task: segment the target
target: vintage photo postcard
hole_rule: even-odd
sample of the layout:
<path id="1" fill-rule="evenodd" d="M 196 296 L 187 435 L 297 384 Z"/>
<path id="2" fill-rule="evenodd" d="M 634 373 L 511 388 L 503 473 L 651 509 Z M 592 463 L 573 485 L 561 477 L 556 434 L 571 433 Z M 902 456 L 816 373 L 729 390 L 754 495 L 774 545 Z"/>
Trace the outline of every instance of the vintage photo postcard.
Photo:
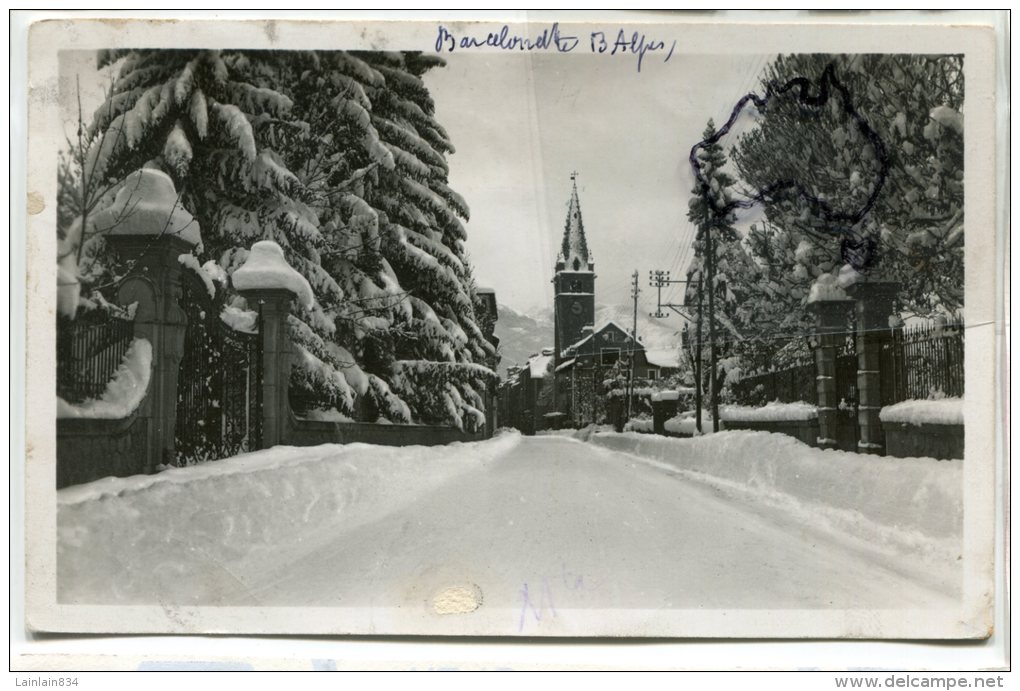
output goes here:
<path id="1" fill-rule="evenodd" d="M 599 22 L 50 20 L 33 24 L 29 33 L 26 546 L 26 626 L 40 632 L 788 638 L 976 639 L 993 633 L 998 377 L 996 333 L 1002 306 L 996 249 L 995 33 L 987 26 L 917 24 L 624 22 Z"/>

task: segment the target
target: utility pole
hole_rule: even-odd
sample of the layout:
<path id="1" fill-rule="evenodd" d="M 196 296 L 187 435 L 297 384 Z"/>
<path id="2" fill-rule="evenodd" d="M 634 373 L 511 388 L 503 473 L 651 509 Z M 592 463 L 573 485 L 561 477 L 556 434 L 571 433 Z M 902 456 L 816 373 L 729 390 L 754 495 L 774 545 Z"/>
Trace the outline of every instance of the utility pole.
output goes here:
<path id="1" fill-rule="evenodd" d="M 700 266 L 698 272 L 698 319 L 696 325 L 696 355 L 695 364 L 695 394 L 696 416 L 696 428 L 699 434 L 703 433 L 702 426 L 702 412 L 703 408 L 702 393 L 702 361 L 703 357 L 702 342 L 703 304 L 703 292 L 702 269 Z"/>
<path id="2" fill-rule="evenodd" d="M 632 337 L 632 345 L 629 354 L 629 365 L 630 367 L 627 391 L 627 419 L 631 419 L 634 390 L 634 377 L 635 365 L 634 361 L 637 342 L 637 304 L 640 291 L 638 284 L 639 272 L 635 269 L 632 275 L 632 289 L 631 294 L 633 301 L 633 317 L 631 337 Z"/>
<path id="3" fill-rule="evenodd" d="M 699 266 L 697 274 L 698 296 L 696 331 L 696 355 L 694 362 L 696 421 L 696 428 L 700 434 L 702 430 L 701 420 L 702 404 L 701 378 L 702 374 L 702 298 L 703 294 L 702 285 L 702 270 Z M 669 316 L 661 309 L 665 307 L 675 312 L 689 322 L 693 320 L 689 313 L 682 310 L 692 310 L 691 306 L 684 304 L 662 303 L 662 288 L 672 284 L 683 284 L 688 287 L 694 280 L 674 280 L 670 278 L 670 271 L 655 270 L 649 272 L 649 285 L 658 289 L 657 306 L 657 311 L 648 315 L 654 318 L 663 318 Z"/>
<path id="4" fill-rule="evenodd" d="M 714 308 L 714 296 L 715 254 L 712 230 L 713 223 L 710 221 L 706 227 L 707 262 L 708 278 L 708 299 L 710 354 L 710 384 L 713 433 L 719 431 L 718 405 L 717 353 L 716 348 Z"/>

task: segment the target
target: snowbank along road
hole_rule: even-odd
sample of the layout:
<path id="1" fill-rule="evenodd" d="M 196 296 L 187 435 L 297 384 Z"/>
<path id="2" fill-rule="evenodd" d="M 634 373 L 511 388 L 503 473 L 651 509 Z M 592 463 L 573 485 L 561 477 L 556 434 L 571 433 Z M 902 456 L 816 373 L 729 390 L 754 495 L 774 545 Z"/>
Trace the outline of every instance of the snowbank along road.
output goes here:
<path id="1" fill-rule="evenodd" d="M 104 480 L 59 493 L 58 586 L 62 603 L 330 606 L 369 608 L 396 607 L 465 615 L 491 608 L 513 613 L 507 627 L 525 634 L 565 610 L 604 608 L 649 609 L 916 609 L 950 607 L 959 596 L 959 571 L 930 555 L 899 552 L 844 534 L 803 506 L 779 503 L 734 483 L 718 482 L 622 451 L 559 436 L 526 438 L 510 433 L 486 442 L 427 449 L 399 449 L 358 445 L 276 449 L 150 477 Z M 673 440 L 682 456 L 684 440 Z"/>

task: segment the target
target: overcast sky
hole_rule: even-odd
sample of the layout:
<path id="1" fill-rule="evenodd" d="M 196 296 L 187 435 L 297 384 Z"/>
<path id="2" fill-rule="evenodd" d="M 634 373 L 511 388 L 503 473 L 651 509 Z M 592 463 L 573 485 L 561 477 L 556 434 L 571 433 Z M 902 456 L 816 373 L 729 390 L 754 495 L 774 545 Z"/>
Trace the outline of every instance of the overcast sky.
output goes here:
<path id="1" fill-rule="evenodd" d="M 478 282 L 496 289 L 499 302 L 529 313 L 552 304 L 551 276 L 565 221 L 572 171 L 577 170 L 579 195 L 588 242 L 595 259 L 597 301 L 609 304 L 629 304 L 630 273 L 637 268 L 643 292 L 640 310 L 647 312 L 655 308 L 654 292 L 647 286 L 650 269 L 671 269 L 678 276 L 693 232 L 685 217 L 693 179 L 686 161 L 691 147 L 699 141 L 709 117 L 722 124 L 741 95 L 756 88 L 758 74 L 771 57 L 763 55 L 673 55 L 668 64 L 646 59 L 639 74 L 633 55 L 449 54 L 447 67 L 428 72 L 425 79 L 436 103 L 436 118 L 446 128 L 458 150 L 450 159 L 450 185 L 464 196 L 471 207 L 468 246 Z"/>

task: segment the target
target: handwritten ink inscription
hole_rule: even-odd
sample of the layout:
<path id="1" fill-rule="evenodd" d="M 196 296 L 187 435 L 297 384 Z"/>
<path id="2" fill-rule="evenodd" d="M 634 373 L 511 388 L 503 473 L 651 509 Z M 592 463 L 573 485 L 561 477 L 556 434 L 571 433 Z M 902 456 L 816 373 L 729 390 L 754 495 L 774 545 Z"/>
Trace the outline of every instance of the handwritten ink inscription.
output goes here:
<path id="1" fill-rule="evenodd" d="M 437 53 L 451 53 L 458 49 L 467 50 L 486 47 L 519 52 L 548 51 L 559 53 L 570 53 L 583 44 L 580 36 L 564 34 L 557 22 L 532 37 L 512 34 L 509 25 L 504 25 L 498 30 L 484 35 L 458 35 L 443 25 L 438 26 L 435 47 Z M 592 54 L 613 56 L 627 54 L 637 56 L 637 71 L 641 72 L 645 56 L 652 53 L 663 55 L 662 63 L 667 63 L 672 58 L 677 44 L 676 40 L 664 40 L 652 38 L 643 32 L 635 31 L 629 33 L 620 28 L 615 35 L 602 31 L 592 31 L 589 35 L 588 48 Z"/>
<path id="2" fill-rule="evenodd" d="M 672 58 L 676 45 L 676 39 L 668 43 L 666 41 L 650 39 L 642 32 L 635 31 L 628 37 L 623 29 L 619 29 L 615 40 L 610 43 L 604 32 L 598 31 L 590 33 L 591 49 L 593 53 L 614 55 L 630 53 L 638 56 L 637 63 L 637 72 L 641 71 L 643 61 L 647 53 L 667 51 L 663 60 L 664 64 Z"/>
<path id="3" fill-rule="evenodd" d="M 590 581 L 586 584 L 583 576 L 567 569 L 563 564 L 559 576 L 553 578 L 543 575 L 537 579 L 523 583 L 518 593 L 521 604 L 518 626 L 518 631 L 522 632 L 529 621 L 541 622 L 545 619 L 554 619 L 557 615 L 555 600 L 571 591 L 596 590 L 598 586 Z"/>

